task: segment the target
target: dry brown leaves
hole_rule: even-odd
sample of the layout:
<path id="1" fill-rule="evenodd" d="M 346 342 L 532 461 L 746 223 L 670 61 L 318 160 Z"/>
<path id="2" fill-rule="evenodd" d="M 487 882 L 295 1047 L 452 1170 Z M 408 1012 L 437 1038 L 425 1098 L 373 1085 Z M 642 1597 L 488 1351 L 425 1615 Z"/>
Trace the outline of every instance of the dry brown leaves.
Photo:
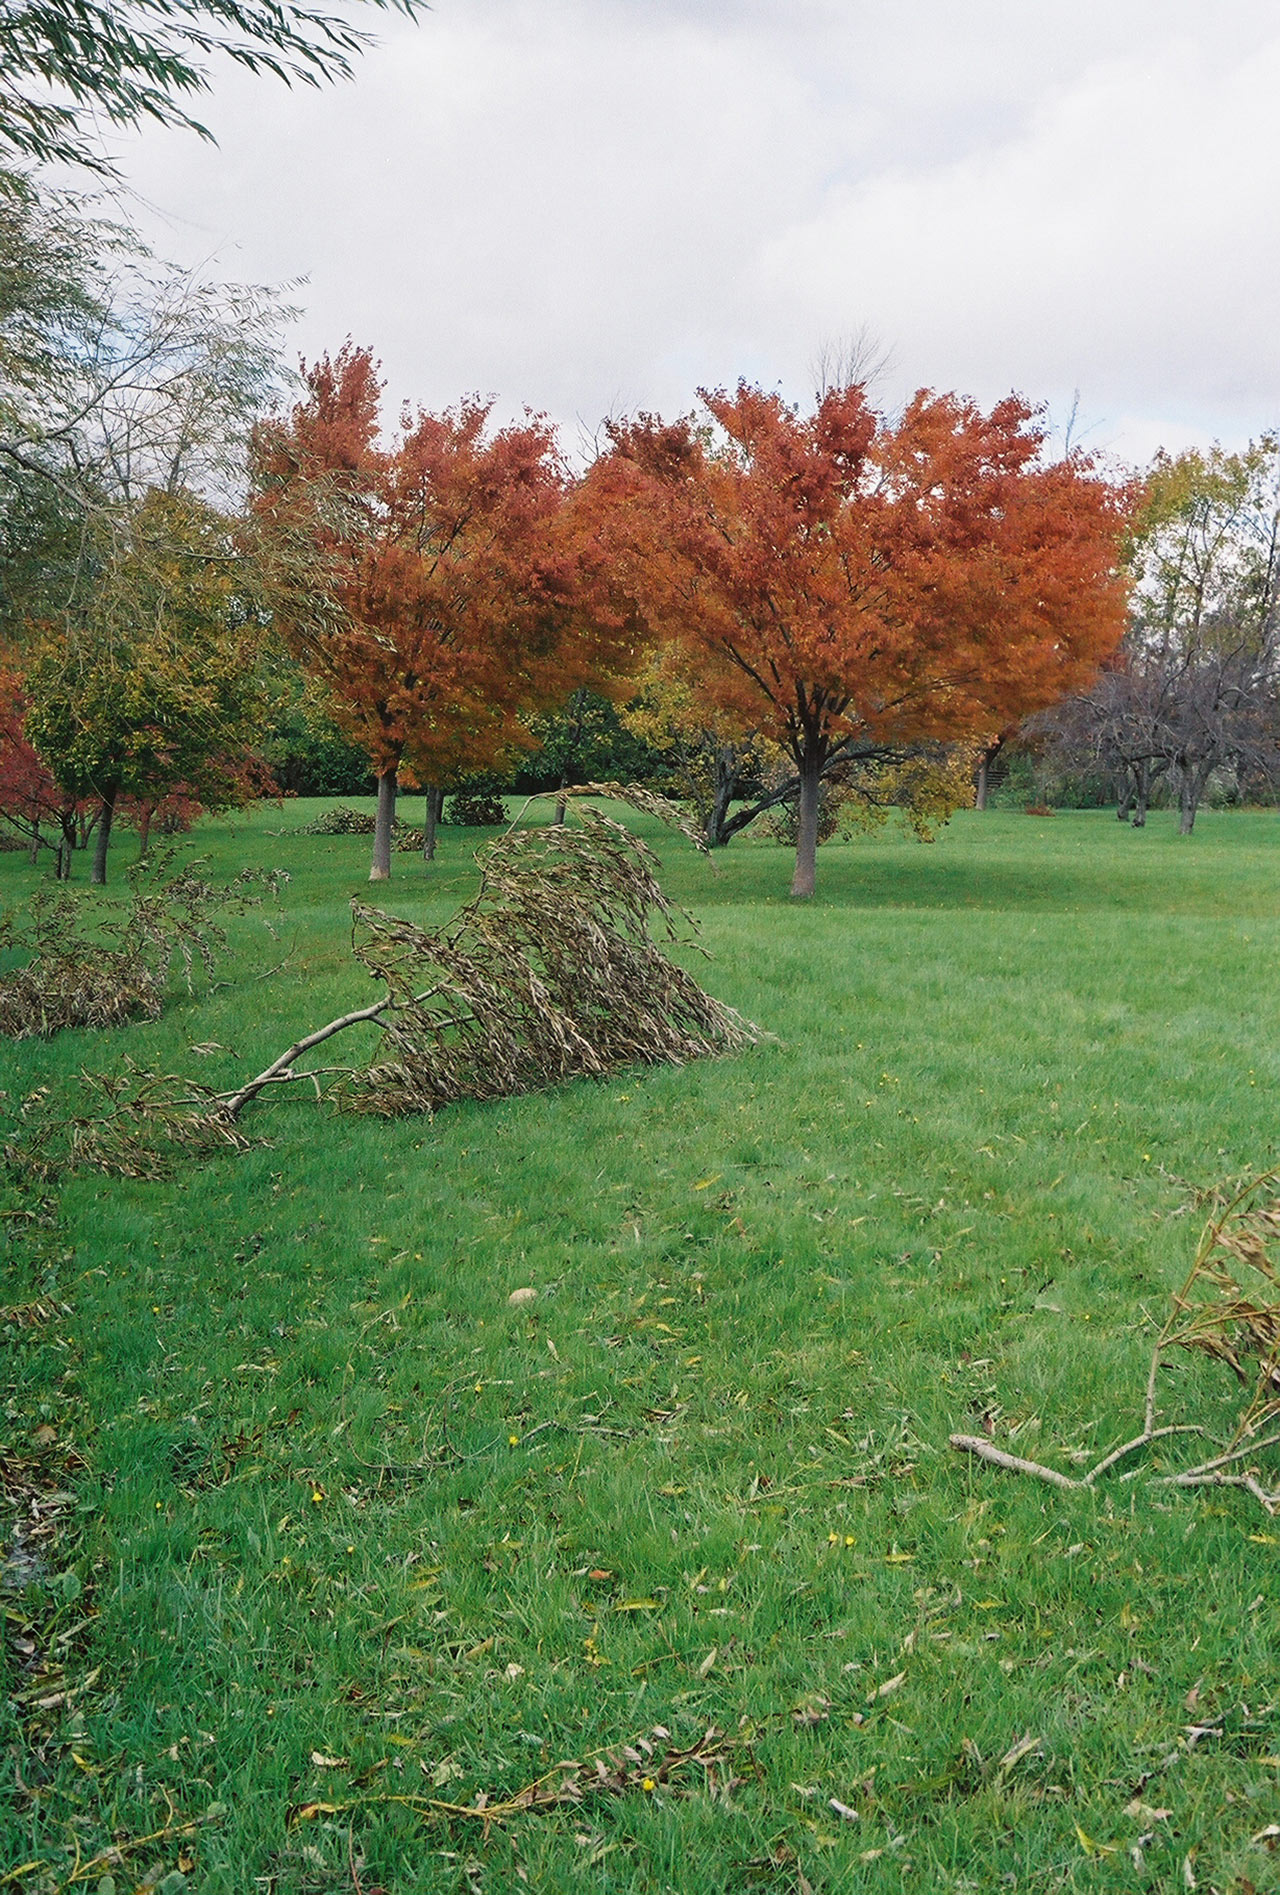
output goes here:
<path id="1" fill-rule="evenodd" d="M 479 853 L 482 876 L 479 893 L 446 927 L 431 934 L 364 904 L 354 903 L 353 953 L 387 989 L 383 1057 L 342 1084 L 339 1101 L 346 1109 L 381 1115 L 434 1110 L 458 1100 L 504 1097 L 633 1064 L 674 1063 L 736 1051 L 758 1039 L 757 1030 L 711 997 L 649 937 L 655 923 L 667 941 L 679 939 L 679 919 L 656 879 L 657 859 L 623 825 L 593 809 L 579 810 L 580 824 L 511 831 Z"/>
<path id="2" fill-rule="evenodd" d="M 656 878 L 657 859 L 624 825 L 592 808 L 580 808 L 577 823 L 509 831 L 477 854 L 482 879 L 476 896 L 444 928 L 431 932 L 359 901 L 353 902 L 352 952 L 382 988 L 379 998 L 301 1036 L 263 1071 L 233 1091 L 219 1093 L 184 1076 L 155 1074 L 129 1064 L 117 1075 L 84 1075 L 91 1109 L 68 1116 L 43 1092 L 26 1102 L 24 1131 L 5 1148 L 11 1167 L 43 1181 L 76 1167 L 136 1178 L 160 1176 L 180 1153 L 196 1158 L 249 1143 L 237 1126 L 241 1113 L 260 1094 L 301 1081 L 342 1109 L 378 1117 L 433 1111 L 462 1099 L 489 1101 L 636 1064 L 676 1063 L 735 1052 L 759 1040 L 759 1030 L 704 991 L 657 943 L 690 942 L 693 919 L 669 902 Z M 361 1022 L 382 1032 L 380 1055 L 367 1067 L 308 1070 L 298 1062 L 335 1035 Z M 572 793 L 627 797 L 642 811 L 684 822 L 672 805 L 649 792 L 592 784 Z"/>
<path id="3" fill-rule="evenodd" d="M 127 906 L 117 911 L 87 902 L 64 887 L 37 889 L 24 913 L 14 912 L 0 928 L 0 946 L 28 954 L 27 964 L 0 982 L 0 1035 L 16 1039 L 48 1037 L 70 1027 L 110 1028 L 161 1015 L 167 980 L 176 967 L 190 992 L 197 963 L 208 976 L 227 937 L 214 915 L 220 910 L 241 911 L 259 900 L 255 885 L 264 884 L 274 890 L 287 876 L 246 871 L 226 885 L 211 884 L 199 872 L 199 861 L 177 866 L 172 851 L 161 851 L 129 870 Z"/>
<path id="4" fill-rule="evenodd" d="M 660 1725 L 630 1742 L 595 1753 L 583 1760 L 566 1759 L 512 1795 L 482 1791 L 468 1804 L 409 1794 L 380 1794 L 341 1802 L 313 1801 L 294 1807 L 289 1816 L 294 1823 L 378 1804 L 398 1804 L 427 1817 L 451 1823 L 465 1820 L 481 1823 L 484 1829 L 522 1815 L 545 1813 L 599 1799 L 632 1795 L 649 1796 L 700 1789 L 713 1797 L 726 1798 L 745 1778 L 736 1771 L 735 1744 L 713 1727 L 686 1748 L 671 1744 L 671 1731 Z"/>

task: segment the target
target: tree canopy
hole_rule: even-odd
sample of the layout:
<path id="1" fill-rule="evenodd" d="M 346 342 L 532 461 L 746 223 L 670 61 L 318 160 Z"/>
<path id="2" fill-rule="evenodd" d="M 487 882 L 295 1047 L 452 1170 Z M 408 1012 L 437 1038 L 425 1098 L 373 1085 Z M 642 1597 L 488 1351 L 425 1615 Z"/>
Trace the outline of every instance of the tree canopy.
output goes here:
<path id="1" fill-rule="evenodd" d="M 374 846 L 374 879 L 390 872 L 390 827 L 396 782 L 404 766 L 421 785 L 438 785 L 537 743 L 531 716 L 564 700 L 628 643 L 629 622 L 587 611 L 582 542 L 553 428 L 541 415 L 490 431 L 491 403 L 468 397 L 447 413 L 407 412 L 398 435 L 384 443 L 380 431 L 381 386 L 370 350 L 350 346 L 306 371 L 308 395 L 285 421 L 260 429 L 256 457 L 256 510 L 266 544 L 281 547 L 277 614 L 304 661 L 326 683 L 337 724 L 366 748 L 380 785 L 380 819 Z"/>
<path id="2" fill-rule="evenodd" d="M 920 391 L 896 422 L 875 413 L 860 386 L 829 390 L 806 417 L 773 395 L 741 383 L 734 394 L 704 394 L 712 428 L 645 418 L 611 428 L 613 449 L 594 472 L 599 503 L 614 535 L 621 581 L 727 708 L 782 747 L 795 762 L 800 808 L 794 893 L 813 893 L 819 788 L 823 775 L 851 761 L 867 761 L 906 742 L 980 737 L 1090 678 L 1123 635 L 1125 595 L 1118 545 L 1130 498 L 1078 455 L 1049 464 L 1035 411 L 1011 397 L 986 413 L 956 396 Z"/>
<path id="3" fill-rule="evenodd" d="M 148 121 L 211 135 L 189 110 L 187 101 L 211 88 L 209 60 L 220 55 L 249 70 L 311 85 L 350 75 L 352 58 L 370 43 L 370 35 L 346 17 L 283 0 L 13 0 L 0 17 L 0 160 L 70 164 L 111 176 L 113 168 L 96 139 L 101 119 L 126 128 Z M 424 0 L 358 0 L 415 17 Z"/>

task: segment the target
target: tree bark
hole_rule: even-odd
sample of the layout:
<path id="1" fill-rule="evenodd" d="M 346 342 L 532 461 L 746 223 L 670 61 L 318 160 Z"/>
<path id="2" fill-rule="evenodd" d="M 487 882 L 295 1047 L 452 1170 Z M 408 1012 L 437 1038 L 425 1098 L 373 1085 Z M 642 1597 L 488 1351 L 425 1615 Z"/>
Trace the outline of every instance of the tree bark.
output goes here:
<path id="1" fill-rule="evenodd" d="M 985 811 L 987 807 L 988 785 L 988 759 L 985 752 L 979 762 L 976 782 L 974 808 L 979 811 Z"/>
<path id="2" fill-rule="evenodd" d="M 797 898 L 812 898 L 816 886 L 816 858 L 822 766 L 816 759 L 804 758 L 799 768 L 799 799 L 796 856 L 791 895 Z"/>
<path id="3" fill-rule="evenodd" d="M 425 810 L 423 836 L 423 854 L 424 862 L 434 861 L 436 850 L 438 825 L 441 817 L 444 798 L 443 786 L 436 785 L 428 785 L 425 794 Z"/>
<path id="4" fill-rule="evenodd" d="M 102 886 L 106 884 L 107 857 L 113 813 L 118 792 L 113 789 L 101 798 L 97 836 L 90 880 L 92 885 Z"/>
<path id="5" fill-rule="evenodd" d="M 76 842 L 76 819 L 73 811 L 64 810 L 60 814 L 61 837 L 57 849 L 55 871 L 55 879 L 59 881 L 70 881 L 72 877 L 72 860 Z"/>
<path id="6" fill-rule="evenodd" d="M 392 835 L 395 813 L 397 789 L 397 769 L 392 767 L 377 777 L 377 806 L 371 868 L 369 876 L 370 881 L 390 880 Z"/>
<path id="7" fill-rule="evenodd" d="M 1138 769 L 1136 794 L 1132 819 L 1133 826 L 1140 828 L 1145 827 L 1152 784 L 1151 762 L 1144 760 Z"/>
<path id="8" fill-rule="evenodd" d="M 737 783 L 737 773 L 721 751 L 716 758 L 713 802 L 705 822 L 705 840 L 708 848 L 726 847 L 733 833 L 727 826 L 727 817 Z"/>
<path id="9" fill-rule="evenodd" d="M 1210 771 L 1209 766 L 1201 765 L 1193 769 L 1183 769 L 1180 787 L 1180 816 L 1179 833 L 1184 836 L 1192 833 L 1199 805 Z"/>

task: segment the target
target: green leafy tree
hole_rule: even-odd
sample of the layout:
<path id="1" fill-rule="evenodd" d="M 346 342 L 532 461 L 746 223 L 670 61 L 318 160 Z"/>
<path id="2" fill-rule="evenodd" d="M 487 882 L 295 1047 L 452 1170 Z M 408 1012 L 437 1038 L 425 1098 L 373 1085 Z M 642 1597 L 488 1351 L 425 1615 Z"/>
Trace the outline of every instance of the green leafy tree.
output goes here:
<path id="1" fill-rule="evenodd" d="M 104 883 L 113 814 L 122 795 L 144 803 L 157 801 L 180 785 L 207 809 L 241 801 L 246 792 L 243 763 L 261 713 L 265 693 L 257 659 L 262 625 L 243 594 L 244 569 L 229 521 L 195 497 L 153 492 L 136 507 L 126 536 L 121 522 L 82 583 L 79 596 L 58 625 L 43 626 L 25 684 L 30 701 L 25 733 L 61 788 L 72 798 L 96 798 L 100 807 L 92 881 Z"/>

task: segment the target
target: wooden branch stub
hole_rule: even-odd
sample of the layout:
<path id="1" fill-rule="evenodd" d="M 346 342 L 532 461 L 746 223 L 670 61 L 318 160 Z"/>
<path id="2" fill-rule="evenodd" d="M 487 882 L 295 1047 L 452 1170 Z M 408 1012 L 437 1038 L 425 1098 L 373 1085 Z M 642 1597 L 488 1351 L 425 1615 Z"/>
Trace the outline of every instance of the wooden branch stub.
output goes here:
<path id="1" fill-rule="evenodd" d="M 954 1434 L 949 1437 L 949 1446 L 958 1451 L 968 1453 L 1008 1471 L 1030 1475 L 1065 1490 L 1081 1490 L 1085 1483 L 1046 1466 L 1005 1452 L 983 1437 Z"/>

